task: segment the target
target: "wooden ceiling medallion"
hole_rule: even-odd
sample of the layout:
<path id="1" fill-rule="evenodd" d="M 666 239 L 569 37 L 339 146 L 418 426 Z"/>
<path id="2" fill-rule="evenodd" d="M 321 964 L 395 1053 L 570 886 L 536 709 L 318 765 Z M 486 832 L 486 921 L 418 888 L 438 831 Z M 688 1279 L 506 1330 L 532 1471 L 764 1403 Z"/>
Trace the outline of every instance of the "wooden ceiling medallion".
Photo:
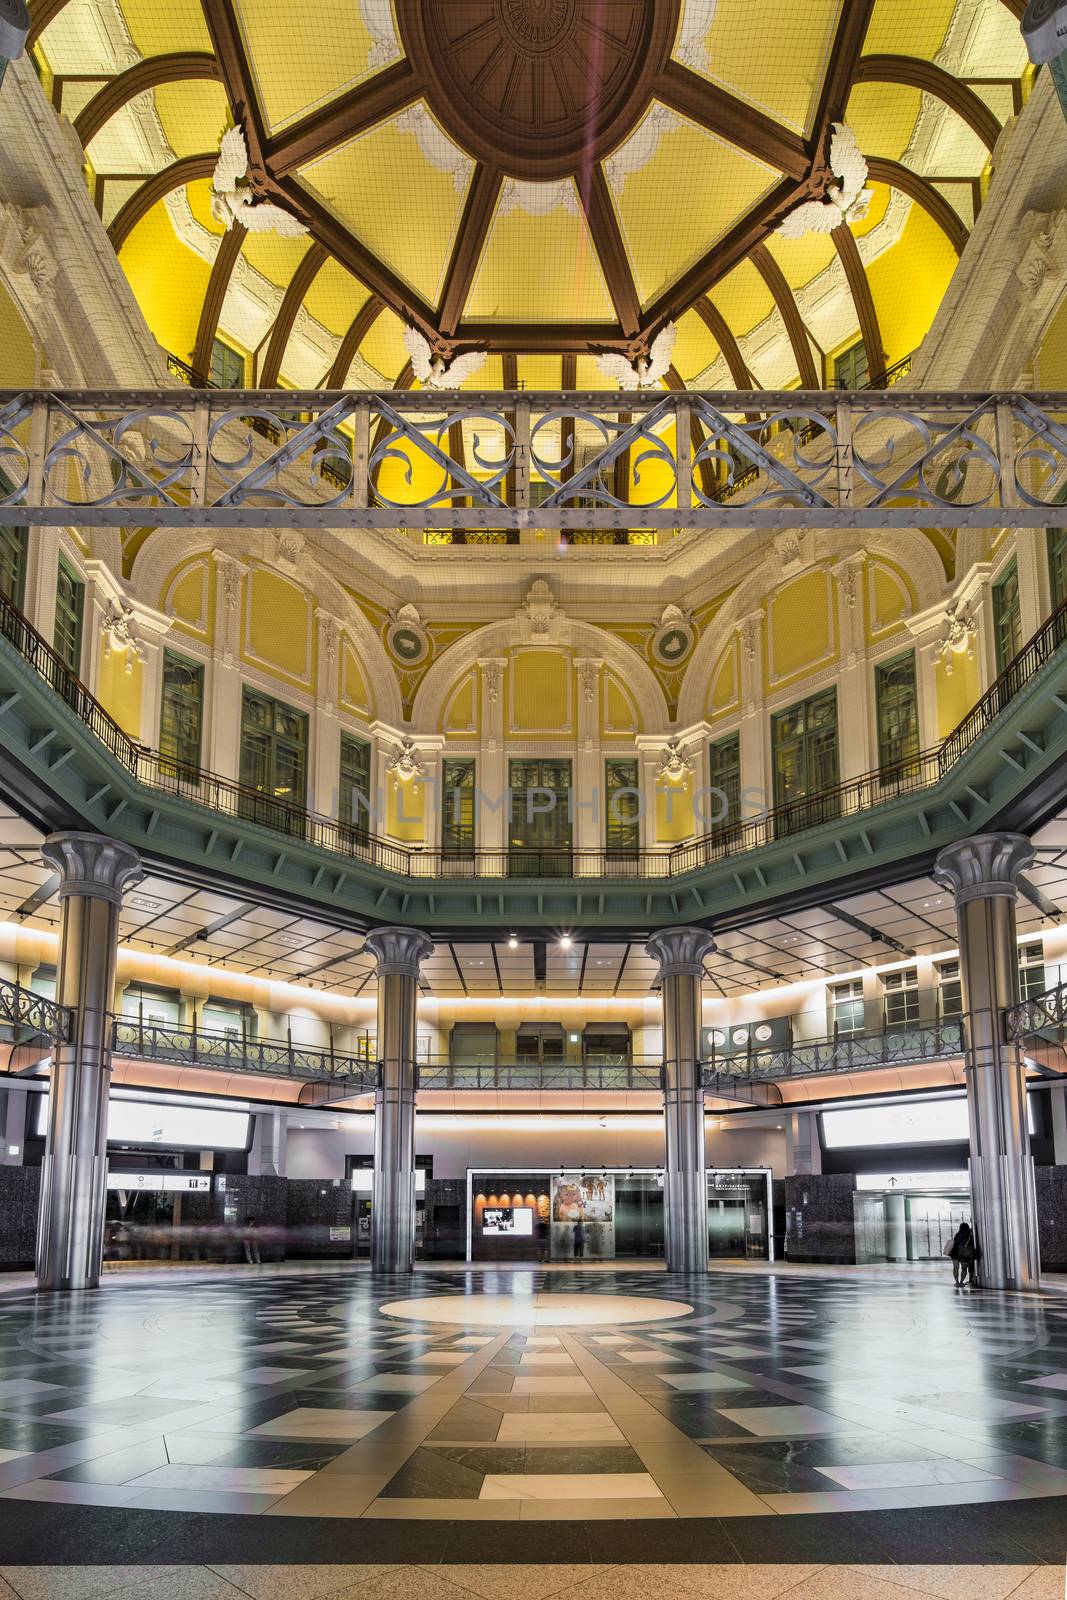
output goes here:
<path id="1" fill-rule="evenodd" d="M 678 23 L 681 0 L 528 0 L 396 0 L 396 14 L 404 46 L 416 70 L 423 77 L 432 110 L 458 144 L 486 164 L 531 182 L 560 179 L 600 159 L 614 148 L 639 119 L 648 104 L 654 80 L 667 64 Z"/>

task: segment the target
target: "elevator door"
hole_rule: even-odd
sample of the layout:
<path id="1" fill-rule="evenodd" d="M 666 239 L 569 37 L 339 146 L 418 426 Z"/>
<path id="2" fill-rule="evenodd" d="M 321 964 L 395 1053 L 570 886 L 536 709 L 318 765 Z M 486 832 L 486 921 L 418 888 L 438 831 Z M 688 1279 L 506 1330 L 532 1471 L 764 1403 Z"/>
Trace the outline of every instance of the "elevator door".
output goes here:
<path id="1" fill-rule="evenodd" d="M 709 1253 L 712 1258 L 746 1257 L 746 1203 L 744 1199 L 720 1197 L 713 1195 L 709 1199 L 708 1213 L 709 1227 Z"/>

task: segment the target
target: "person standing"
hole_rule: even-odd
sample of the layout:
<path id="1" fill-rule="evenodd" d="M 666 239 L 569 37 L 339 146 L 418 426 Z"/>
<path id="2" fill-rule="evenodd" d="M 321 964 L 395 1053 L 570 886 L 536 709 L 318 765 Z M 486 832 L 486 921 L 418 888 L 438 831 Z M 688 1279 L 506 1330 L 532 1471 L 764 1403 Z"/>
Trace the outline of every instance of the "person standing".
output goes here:
<path id="1" fill-rule="evenodd" d="M 261 1261 L 256 1220 L 254 1216 L 248 1216 L 245 1221 L 243 1240 L 245 1263 L 259 1265 Z"/>
<path id="2" fill-rule="evenodd" d="M 580 1218 L 575 1225 L 573 1240 L 574 1252 L 574 1260 L 584 1259 L 584 1254 L 586 1238 L 586 1230 L 583 1222 Z"/>
<path id="3" fill-rule="evenodd" d="M 976 1267 L 979 1254 L 976 1237 L 969 1223 L 962 1221 L 947 1251 L 953 1263 L 953 1273 L 954 1283 L 957 1288 L 967 1286 L 978 1287 L 978 1283 Z"/>

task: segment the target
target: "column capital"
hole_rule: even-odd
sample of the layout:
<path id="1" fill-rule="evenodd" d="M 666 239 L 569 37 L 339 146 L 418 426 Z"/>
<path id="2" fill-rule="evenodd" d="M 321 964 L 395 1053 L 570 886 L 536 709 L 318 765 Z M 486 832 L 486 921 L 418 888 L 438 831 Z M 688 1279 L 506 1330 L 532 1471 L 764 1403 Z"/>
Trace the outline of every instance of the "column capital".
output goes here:
<path id="1" fill-rule="evenodd" d="M 980 835 L 950 844 L 938 853 L 933 872 L 936 882 L 954 891 L 957 907 L 976 899 L 995 897 L 1015 898 L 1018 875 L 1035 860 L 1035 850 L 1026 835 L 1004 832 Z"/>
<path id="2" fill-rule="evenodd" d="M 61 877 L 58 892 L 60 901 L 72 895 L 103 899 L 119 907 L 126 889 L 141 880 L 143 872 L 138 852 L 122 841 L 89 832 L 70 831 L 50 835 L 41 846 L 42 859 Z"/>
<path id="3" fill-rule="evenodd" d="M 703 958 L 717 949 L 713 935 L 706 929 L 693 926 L 681 926 L 656 932 L 646 943 L 646 953 L 660 964 L 659 980 L 674 976 L 703 976 Z"/>
<path id="4" fill-rule="evenodd" d="M 377 977 L 390 976 L 407 976 L 418 979 L 421 963 L 433 953 L 435 947 L 429 936 L 420 930 L 394 926 L 373 929 L 367 936 L 364 947 L 377 961 Z"/>

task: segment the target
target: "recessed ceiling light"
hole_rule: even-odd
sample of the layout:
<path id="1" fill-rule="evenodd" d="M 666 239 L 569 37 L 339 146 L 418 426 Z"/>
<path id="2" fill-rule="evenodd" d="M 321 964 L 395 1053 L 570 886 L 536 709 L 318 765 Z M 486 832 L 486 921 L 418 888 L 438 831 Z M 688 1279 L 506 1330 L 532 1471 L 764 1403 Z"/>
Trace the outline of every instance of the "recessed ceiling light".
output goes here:
<path id="1" fill-rule="evenodd" d="M 560 937 L 559 944 L 560 948 L 567 949 L 571 948 L 573 943 L 572 938 L 568 935 L 563 935 Z"/>
<path id="2" fill-rule="evenodd" d="M 508 938 L 508 948 L 517 950 L 519 941 L 514 935 Z"/>

